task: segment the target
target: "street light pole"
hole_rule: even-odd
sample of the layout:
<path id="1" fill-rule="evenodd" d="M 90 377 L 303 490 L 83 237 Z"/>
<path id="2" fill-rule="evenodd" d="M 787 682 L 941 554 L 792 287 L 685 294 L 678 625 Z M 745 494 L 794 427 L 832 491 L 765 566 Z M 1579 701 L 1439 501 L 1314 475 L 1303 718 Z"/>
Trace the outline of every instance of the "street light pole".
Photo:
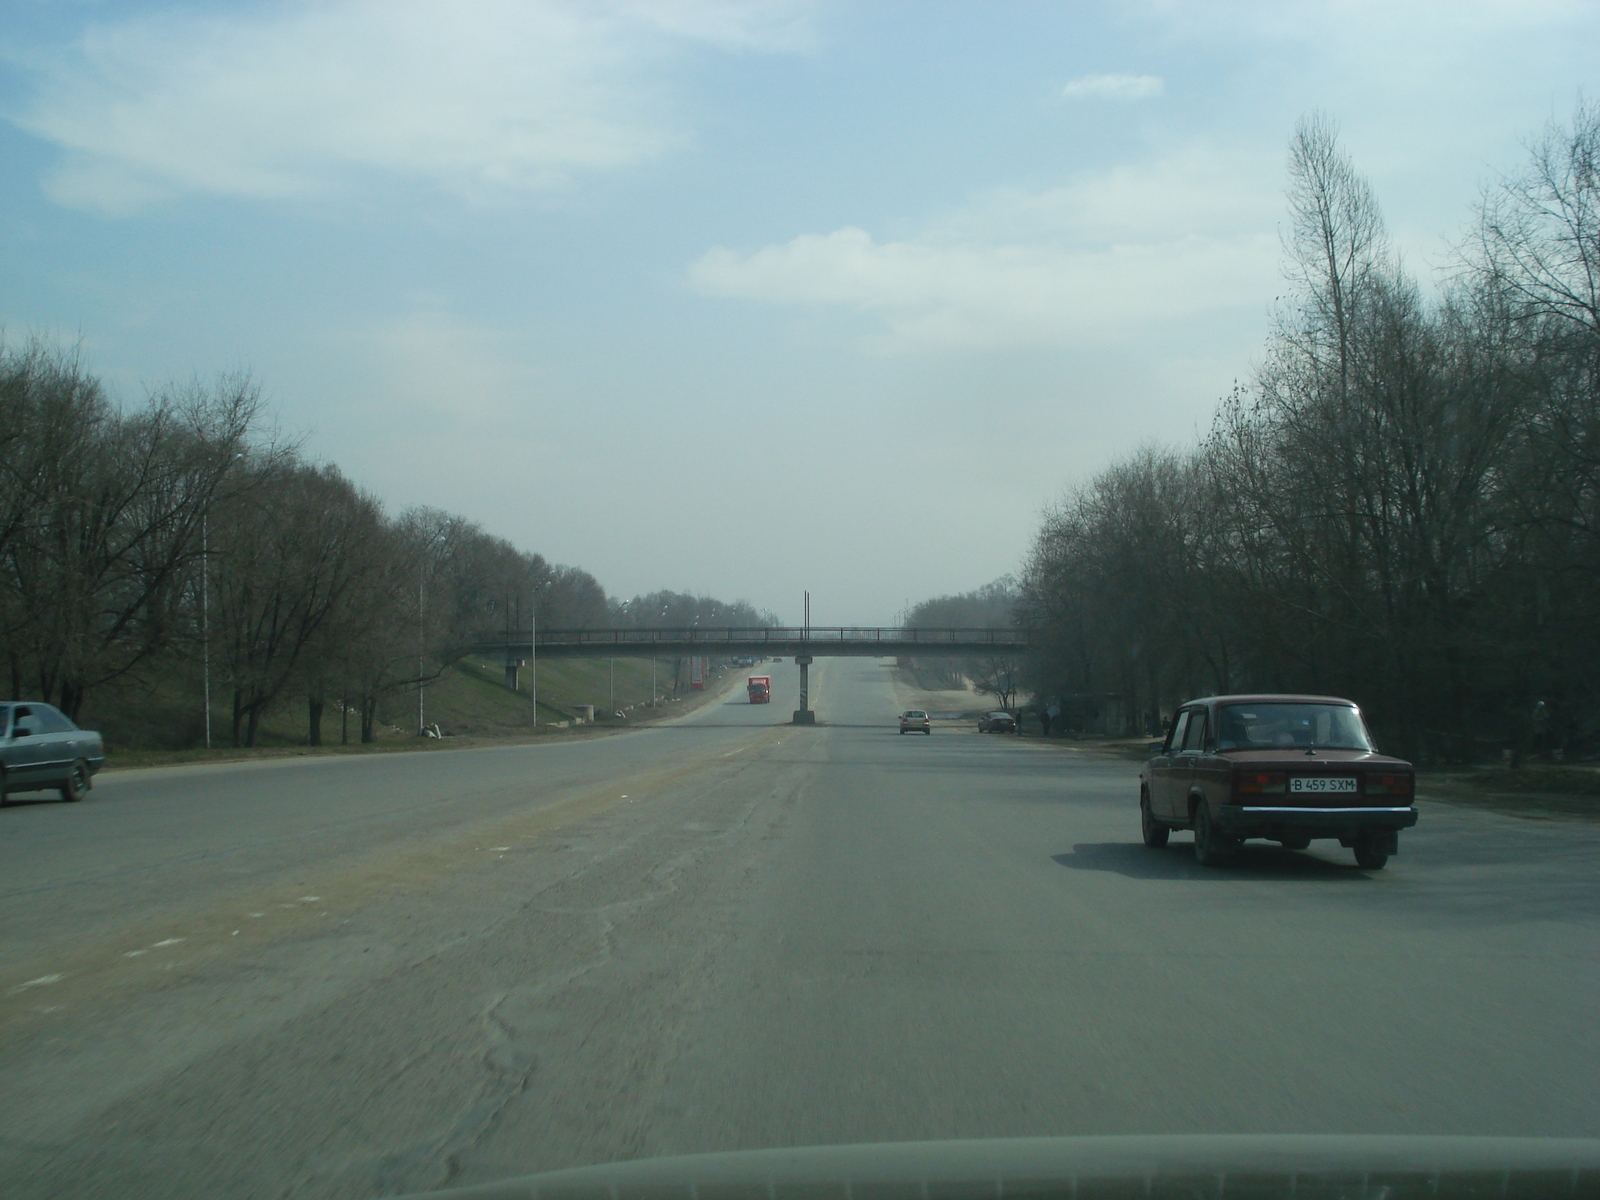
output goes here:
<path id="1" fill-rule="evenodd" d="M 426 728 L 425 719 L 425 606 L 425 575 L 427 550 L 432 548 L 430 541 L 419 564 L 419 632 L 418 737 L 423 736 Z"/>
<path id="2" fill-rule="evenodd" d="M 209 624 L 208 601 L 209 551 L 208 527 L 210 515 L 207 510 L 202 517 L 202 638 L 203 660 L 204 722 L 205 747 L 209 750 L 212 746 L 210 673 L 209 668 Z"/>

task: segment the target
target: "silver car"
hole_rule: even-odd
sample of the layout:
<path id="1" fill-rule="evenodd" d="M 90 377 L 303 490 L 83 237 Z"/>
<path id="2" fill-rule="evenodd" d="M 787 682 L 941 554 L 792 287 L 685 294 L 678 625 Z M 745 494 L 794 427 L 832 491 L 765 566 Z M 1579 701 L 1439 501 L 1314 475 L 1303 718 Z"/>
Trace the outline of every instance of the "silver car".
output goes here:
<path id="1" fill-rule="evenodd" d="M 92 786 L 92 777 L 104 764 L 104 747 L 100 733 L 81 729 L 53 706 L 37 702 L 0 703 L 0 805 L 10 794 L 54 790 L 67 802 L 82 800 Z"/>

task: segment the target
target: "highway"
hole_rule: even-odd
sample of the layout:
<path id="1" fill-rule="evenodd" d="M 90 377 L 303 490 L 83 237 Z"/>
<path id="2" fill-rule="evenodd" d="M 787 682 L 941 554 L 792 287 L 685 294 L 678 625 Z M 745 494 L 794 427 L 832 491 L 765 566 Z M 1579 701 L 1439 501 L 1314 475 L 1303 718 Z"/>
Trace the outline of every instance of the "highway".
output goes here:
<path id="1" fill-rule="evenodd" d="M 930 737 L 898 736 L 890 668 L 874 660 L 834 659 L 811 668 L 819 727 L 790 728 L 797 669 L 773 665 L 775 703 L 751 707 L 739 691 L 675 724 L 604 738 L 498 748 L 107 772 L 84 805 L 25 804 L 0 813 L 0 1193 L 20 1197 L 362 1197 L 485 1181 L 538 1170 L 657 1154 L 817 1143 L 1075 1133 L 1359 1132 L 1600 1135 L 1600 827 L 1429 804 L 1386 871 L 1368 874 L 1328 842 L 1299 854 L 1253 843 L 1229 871 L 1198 868 L 1182 833 L 1162 852 L 1139 845 L 1134 764 L 947 725 Z"/>

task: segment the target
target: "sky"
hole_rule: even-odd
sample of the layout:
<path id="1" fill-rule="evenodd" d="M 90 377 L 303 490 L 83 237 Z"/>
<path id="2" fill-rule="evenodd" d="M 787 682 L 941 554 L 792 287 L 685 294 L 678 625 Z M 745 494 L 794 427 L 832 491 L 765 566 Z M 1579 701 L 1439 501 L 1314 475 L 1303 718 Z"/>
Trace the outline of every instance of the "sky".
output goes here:
<path id="1" fill-rule="evenodd" d="M 1276 3 L 811 2 L 280 0 L 274 3 L 0 0 L 0 326 L 11 343 L 36 332 L 77 346 L 120 403 L 135 404 L 167 382 L 248 369 L 286 432 L 397 511 L 421 503 L 458 513 L 526 549 L 590 571 L 619 598 L 664 587 L 750 601 L 794 621 L 809 589 L 814 624 L 892 624 L 909 602 L 970 589 L 1021 568 L 1045 507 L 1140 445 L 1193 443 L 1221 397 L 1259 360 L 1281 294 L 1285 152 L 1298 118 L 1325 112 L 1381 202 L 1397 250 L 1433 287 L 1484 188 L 1519 167 L 1540 131 L 1600 92 L 1600 2 Z"/>

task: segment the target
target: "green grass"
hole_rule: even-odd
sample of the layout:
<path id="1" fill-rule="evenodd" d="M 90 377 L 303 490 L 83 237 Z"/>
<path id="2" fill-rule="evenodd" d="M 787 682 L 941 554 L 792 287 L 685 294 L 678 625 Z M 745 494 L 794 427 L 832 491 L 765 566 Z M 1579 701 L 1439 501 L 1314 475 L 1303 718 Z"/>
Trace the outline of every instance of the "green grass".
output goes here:
<path id="1" fill-rule="evenodd" d="M 1516 769 L 1502 769 L 1478 771 L 1464 777 L 1463 782 L 1487 791 L 1514 794 L 1582 795 L 1600 797 L 1600 772 L 1592 768 L 1535 764 Z"/>
<path id="2" fill-rule="evenodd" d="M 231 752 L 228 698 L 222 687 L 212 688 L 212 752 L 205 751 L 201 680 L 189 664 L 178 664 L 143 681 L 109 685 L 92 693 L 79 724 L 102 732 L 113 761 L 126 763 L 201 759 Z M 538 664 L 539 720 L 543 729 L 574 721 L 577 705 L 595 705 L 597 723 L 622 724 L 682 710 L 677 704 L 651 710 L 651 659 L 617 658 L 613 675 L 607 659 L 559 658 Z M 490 737 L 532 734 L 526 667 L 521 674 L 521 687 L 514 692 L 506 687 L 502 665 L 493 657 L 471 657 L 447 669 L 427 687 L 424 697 L 425 719 L 448 736 Z M 294 694 L 264 715 L 257 737 L 257 754 L 303 752 L 309 741 L 305 698 Z M 379 708 L 375 743 L 365 749 L 393 749 L 417 744 L 417 692 L 410 689 L 385 697 Z M 336 700 L 324 709 L 322 734 L 326 749 L 341 746 L 341 716 Z M 656 691 L 662 698 L 672 695 L 672 659 L 657 662 Z M 359 750 L 359 718 L 351 712 L 348 727 L 351 750 Z M 614 720 L 606 715 L 612 698 L 625 716 Z M 682 684 L 688 697 L 686 664 Z"/>

